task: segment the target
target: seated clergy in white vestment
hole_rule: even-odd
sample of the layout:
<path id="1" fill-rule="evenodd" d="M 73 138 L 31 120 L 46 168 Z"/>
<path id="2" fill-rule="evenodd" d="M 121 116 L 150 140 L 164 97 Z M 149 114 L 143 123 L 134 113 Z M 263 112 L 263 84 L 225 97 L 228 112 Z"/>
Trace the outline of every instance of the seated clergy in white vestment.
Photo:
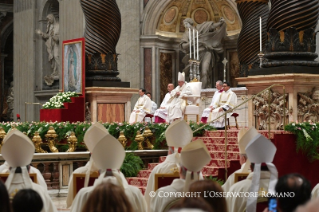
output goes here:
<path id="1" fill-rule="evenodd" d="M 178 85 L 170 94 L 171 97 L 174 97 L 172 101 L 169 105 L 168 110 L 167 122 L 171 123 L 172 122 L 177 119 L 182 119 L 184 116 L 185 109 L 187 104 L 187 100 L 183 97 L 190 95 L 192 95 L 192 91 L 191 88 L 185 80 L 185 73 L 180 73 L 179 71 L 178 76 Z"/>
<path id="2" fill-rule="evenodd" d="M 141 192 L 137 187 L 129 185 L 125 183 L 120 175 L 119 170 L 121 167 L 125 157 L 125 151 L 123 147 L 118 140 L 111 135 L 107 134 L 97 142 L 92 152 L 92 158 L 96 166 L 100 171 L 99 178 L 95 182 L 93 186 L 82 188 L 76 196 L 72 204 L 71 208 L 71 212 L 80 212 L 88 199 L 90 195 L 96 186 L 105 181 L 107 181 L 112 177 L 111 181 L 116 182 L 116 184 L 123 188 L 135 212 L 142 212 L 146 211 L 146 205 L 145 200 Z"/>
<path id="3" fill-rule="evenodd" d="M 235 184 L 235 173 L 249 173 L 251 172 L 250 167 L 251 164 L 247 157 L 246 152 L 245 150 L 247 145 L 254 137 L 258 135 L 258 131 L 253 127 L 249 128 L 245 128 L 241 129 L 238 133 L 238 143 L 240 155 L 240 160 L 241 168 L 230 175 L 226 181 L 222 186 L 222 187 L 225 192 L 229 191 L 230 187 Z"/>
<path id="4" fill-rule="evenodd" d="M 163 197 L 163 194 L 167 192 L 188 192 L 190 184 L 196 181 L 201 179 L 200 174 L 203 167 L 210 162 L 211 158 L 210 154 L 202 140 L 196 140 L 186 145 L 182 150 L 180 156 L 180 179 L 173 180 L 172 184 L 168 186 L 160 188 L 157 190 L 154 197 L 151 197 L 151 203 L 150 207 L 152 212 L 163 212 L 169 204 L 178 199 L 178 197 L 173 195 Z"/>
<path id="5" fill-rule="evenodd" d="M 252 164 L 251 167 L 252 171 L 245 180 L 240 181 L 236 183 L 230 187 L 229 192 L 250 192 L 254 194 L 257 193 L 259 197 L 266 197 L 262 195 L 268 193 L 270 195 L 275 193 L 275 186 L 278 178 L 278 174 L 277 170 L 275 166 L 272 162 L 276 152 L 276 148 L 274 144 L 269 140 L 260 134 L 257 134 L 248 144 L 246 148 L 246 153 L 248 157 Z M 243 195 L 242 197 L 230 196 L 226 197 L 226 201 L 229 212 L 233 212 L 244 211 L 246 208 L 246 211 L 256 211 L 257 195 Z"/>
<path id="6" fill-rule="evenodd" d="M 35 149 L 33 142 L 28 137 L 18 130 L 11 130 L 5 137 L 1 152 L 3 157 L 7 162 L 11 168 L 10 173 L 5 183 L 5 185 L 8 191 L 10 198 L 13 198 L 18 191 L 22 189 L 32 189 L 36 191 L 40 196 L 43 202 L 42 212 L 56 212 L 57 210 L 52 201 L 49 195 L 47 190 L 41 186 L 35 183 L 33 183 L 29 175 L 29 165 L 27 165 L 31 163 L 34 153 Z"/>
<path id="7" fill-rule="evenodd" d="M 229 82 L 224 82 L 223 85 L 223 91 L 220 96 L 219 101 L 218 101 L 214 103 L 214 107 L 215 109 L 210 113 L 207 121 L 209 122 L 214 120 L 217 118 L 218 118 L 217 120 L 213 122 L 213 126 L 217 128 L 217 129 L 226 127 L 225 126 L 225 123 L 226 121 L 224 116 L 222 116 L 220 115 L 223 115 L 225 111 L 229 110 L 233 108 L 237 105 L 237 97 L 235 93 L 230 90 L 230 86 Z M 232 114 L 233 113 L 228 113 L 226 118 L 230 118 L 230 117 Z M 220 116 L 221 116 L 219 119 L 218 117 Z"/>
<path id="8" fill-rule="evenodd" d="M 44 188 L 47 189 L 47 185 L 43 177 L 43 176 L 40 171 L 36 168 L 32 166 L 30 166 L 29 174 L 30 173 L 36 173 L 37 177 L 37 184 L 38 184 Z M 5 161 L 0 167 L 0 174 L 9 173 L 10 173 L 10 168 L 9 164 Z"/>
<path id="9" fill-rule="evenodd" d="M 136 122 L 140 122 L 144 120 L 145 115 L 151 113 L 152 103 L 151 99 L 146 95 L 145 94 L 146 90 L 141 88 L 139 91 L 139 96 L 140 96 L 136 103 L 132 112 L 130 116 L 129 123 L 131 124 Z"/>
<path id="10" fill-rule="evenodd" d="M 80 167 L 73 171 L 72 175 L 70 177 L 68 187 L 68 192 L 66 200 L 67 206 L 68 209 L 72 204 L 74 197 L 73 178 L 73 174 L 76 173 L 80 174 L 80 173 L 84 174 L 85 173 L 86 174 L 84 183 L 83 187 L 87 187 L 89 182 L 90 174 L 91 174 L 98 171 L 98 169 L 95 164 L 92 158 L 93 157 L 91 157 L 87 164 L 83 167 Z M 102 139 L 105 135 L 109 134 L 107 129 L 100 123 L 96 122 L 89 127 L 86 132 L 83 139 L 89 151 L 92 152 L 95 146 L 101 138 Z M 122 179 L 123 183 L 124 183 L 128 184 L 123 174 L 119 171 L 119 173 Z"/>
<path id="11" fill-rule="evenodd" d="M 178 169 L 178 164 L 181 150 L 186 144 L 190 143 L 193 137 L 193 133 L 189 125 L 183 120 L 178 120 L 174 122 L 166 129 L 165 134 L 167 145 L 169 148 L 168 155 L 165 160 L 165 161 L 159 164 L 154 168 L 149 176 L 147 186 L 144 195 L 148 208 L 148 212 L 150 209 L 150 198 L 149 193 L 154 191 L 155 181 L 155 174 L 173 174 L 175 169 Z"/>
<path id="12" fill-rule="evenodd" d="M 223 92 L 223 82 L 219 80 L 216 83 L 216 87 L 217 91 L 215 92 L 210 105 L 208 108 L 204 109 L 203 114 L 202 112 L 201 122 L 206 123 L 207 123 L 207 120 L 211 111 L 215 109 L 214 106 L 217 101 L 219 101 L 220 94 Z"/>
<path id="13" fill-rule="evenodd" d="M 171 102 L 172 101 L 174 97 L 173 98 L 170 94 L 173 89 L 174 89 L 174 86 L 171 82 L 167 87 L 168 92 L 165 96 L 160 106 L 160 108 L 155 111 L 154 115 L 155 119 L 155 123 L 165 123 L 167 118 L 168 111 L 168 107 Z"/>

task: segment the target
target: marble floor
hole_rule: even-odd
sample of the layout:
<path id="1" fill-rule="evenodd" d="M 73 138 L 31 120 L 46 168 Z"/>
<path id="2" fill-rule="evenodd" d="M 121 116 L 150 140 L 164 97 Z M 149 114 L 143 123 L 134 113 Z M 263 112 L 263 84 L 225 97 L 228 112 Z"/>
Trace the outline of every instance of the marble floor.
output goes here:
<path id="1" fill-rule="evenodd" d="M 52 200 L 59 212 L 69 212 L 70 210 L 71 209 L 67 209 L 66 206 L 67 189 L 63 189 L 61 190 L 49 190 L 49 194 Z"/>

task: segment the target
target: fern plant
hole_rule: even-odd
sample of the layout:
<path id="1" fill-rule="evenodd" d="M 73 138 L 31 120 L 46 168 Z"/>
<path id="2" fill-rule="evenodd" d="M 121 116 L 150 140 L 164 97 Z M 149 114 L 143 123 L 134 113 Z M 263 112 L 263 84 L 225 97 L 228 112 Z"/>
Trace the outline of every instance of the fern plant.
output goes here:
<path id="1" fill-rule="evenodd" d="M 122 173 L 123 173 L 125 177 L 136 177 L 138 173 L 143 167 L 143 162 L 139 156 L 136 156 L 132 153 L 126 153 L 126 155 L 123 163 L 121 169 L 120 169 Z"/>

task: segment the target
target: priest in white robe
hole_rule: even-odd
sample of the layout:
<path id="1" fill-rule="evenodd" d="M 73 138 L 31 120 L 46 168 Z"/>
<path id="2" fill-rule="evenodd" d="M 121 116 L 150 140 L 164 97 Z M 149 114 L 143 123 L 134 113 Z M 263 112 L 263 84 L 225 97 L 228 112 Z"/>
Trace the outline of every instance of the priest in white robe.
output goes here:
<path id="1" fill-rule="evenodd" d="M 47 189 L 47 185 L 43 177 L 43 176 L 40 171 L 36 168 L 32 166 L 30 166 L 29 174 L 30 173 L 36 173 L 37 177 L 37 184 L 41 185 L 46 191 Z M 0 172 L 1 174 L 6 173 L 10 173 L 10 168 L 9 164 L 5 161 L 0 167 Z"/>
<path id="2" fill-rule="evenodd" d="M 144 120 L 145 115 L 151 113 L 152 103 L 151 99 L 146 95 L 145 94 L 146 90 L 144 89 L 140 89 L 139 92 L 140 97 L 139 98 L 136 103 L 132 112 L 130 116 L 129 123 L 131 124 L 136 122 L 140 122 Z"/>
<path id="3" fill-rule="evenodd" d="M 220 96 L 223 91 L 223 82 L 219 80 L 216 83 L 216 87 L 217 91 L 214 93 L 211 103 L 209 107 L 205 109 L 204 110 L 202 114 L 201 121 L 203 123 L 207 123 L 207 120 L 209 116 L 210 112 L 211 112 L 215 109 L 214 106 L 219 99 Z"/>
<path id="4" fill-rule="evenodd" d="M 146 211 L 146 205 L 145 200 L 142 194 L 138 188 L 133 186 L 129 185 L 123 181 L 118 170 L 120 169 L 124 160 L 125 156 L 125 151 L 123 147 L 118 140 L 109 134 L 107 134 L 97 142 L 92 152 L 92 158 L 95 163 L 96 167 L 100 170 L 100 176 L 95 182 L 93 186 L 87 187 L 80 190 L 72 204 L 71 208 L 71 212 L 76 212 L 81 211 L 87 200 L 94 188 L 109 177 L 116 181 L 119 186 L 123 187 L 124 191 L 133 207 L 134 212 L 142 212 Z"/>
<path id="5" fill-rule="evenodd" d="M 250 129 L 246 128 L 241 129 L 238 133 L 238 143 L 240 155 L 240 160 L 241 168 L 230 175 L 226 181 L 222 186 L 222 187 L 225 192 L 229 191 L 230 187 L 235 184 L 235 173 L 249 173 L 251 172 L 250 165 L 251 164 L 250 161 L 249 161 L 245 150 L 247 145 L 252 139 L 253 138 L 258 135 L 258 131 L 253 127 L 248 128 Z"/>
<path id="6" fill-rule="evenodd" d="M 7 135 L 4 140 L 2 148 L 2 156 L 7 162 L 11 168 L 10 173 L 5 183 L 5 185 L 8 191 L 10 198 L 13 198 L 18 191 L 22 189 L 32 189 L 36 191 L 40 196 L 43 202 L 42 212 L 56 212 L 57 210 L 50 197 L 46 189 L 39 185 L 35 183 L 34 184 L 29 176 L 28 169 L 33 157 L 34 152 L 35 150 L 33 142 L 28 137 L 18 130 L 11 130 Z"/>
<path id="7" fill-rule="evenodd" d="M 171 97 L 174 97 L 171 103 L 168 108 L 168 111 L 167 122 L 171 123 L 175 120 L 179 119 L 183 119 L 185 110 L 187 103 L 187 99 L 186 101 L 185 96 L 192 95 L 192 91 L 191 88 L 185 80 L 185 73 L 180 73 L 179 71 L 178 76 L 178 86 L 170 93 Z"/>
<path id="8" fill-rule="evenodd" d="M 258 136 L 253 137 L 246 147 L 246 153 L 248 157 L 252 164 L 252 171 L 245 180 L 236 183 L 230 187 L 229 192 L 250 192 L 253 194 L 258 193 L 258 195 L 244 195 L 240 197 L 230 196 L 226 197 L 226 201 L 229 212 L 234 212 L 247 210 L 248 211 L 256 211 L 258 197 L 266 197 L 267 192 L 271 195 L 275 193 L 275 187 L 278 177 L 278 172 L 276 168 L 272 162 L 276 152 L 276 148 L 274 144 L 269 140 L 260 134 L 256 135 Z"/>
<path id="9" fill-rule="evenodd" d="M 149 176 L 147 185 L 144 196 L 148 207 L 148 211 L 150 211 L 150 201 L 151 199 L 149 195 L 151 191 L 155 191 L 155 174 L 173 174 L 176 169 L 178 170 L 178 165 L 181 149 L 186 145 L 190 143 L 193 137 L 193 133 L 189 125 L 183 120 L 178 120 L 174 122 L 166 129 L 165 134 L 167 145 L 169 148 L 168 156 L 166 157 L 165 161 L 159 164 L 154 168 Z M 176 132 L 184 132 L 180 134 Z"/>
<path id="10" fill-rule="evenodd" d="M 165 96 L 160 106 L 160 108 L 155 111 L 154 115 L 155 119 L 155 123 L 165 123 L 167 119 L 168 111 L 169 104 L 170 104 L 174 97 L 173 98 L 170 94 L 174 88 L 174 85 L 171 83 L 169 83 L 167 87 L 168 92 Z"/>
<path id="11" fill-rule="evenodd" d="M 221 94 L 219 99 L 220 100 L 213 104 L 215 109 L 210 113 L 207 121 L 209 122 L 213 121 L 213 126 L 217 128 L 218 129 L 224 129 L 226 120 L 224 120 L 225 118 L 223 115 L 225 111 L 229 110 L 233 108 L 237 105 L 237 98 L 236 94 L 232 91 L 230 90 L 230 86 L 229 82 L 224 82 L 223 85 L 223 90 L 224 90 Z M 227 118 L 229 118 L 233 114 L 231 113 L 227 113 Z M 215 122 L 214 120 L 217 118 L 218 118 Z M 221 116 L 220 118 L 217 117 Z"/>
<path id="12" fill-rule="evenodd" d="M 168 186 L 160 188 L 157 190 L 154 197 L 151 197 L 151 201 L 150 212 L 162 212 L 168 209 L 169 205 L 177 201 L 179 198 L 174 195 L 162 196 L 167 192 L 188 192 L 190 184 L 196 181 L 201 179 L 200 174 L 203 167 L 210 162 L 211 158 L 210 154 L 202 140 L 197 140 L 190 143 L 183 148 L 181 152 L 180 159 L 180 179 L 173 180 L 172 184 Z M 196 158 L 196 160 L 193 159 Z"/>

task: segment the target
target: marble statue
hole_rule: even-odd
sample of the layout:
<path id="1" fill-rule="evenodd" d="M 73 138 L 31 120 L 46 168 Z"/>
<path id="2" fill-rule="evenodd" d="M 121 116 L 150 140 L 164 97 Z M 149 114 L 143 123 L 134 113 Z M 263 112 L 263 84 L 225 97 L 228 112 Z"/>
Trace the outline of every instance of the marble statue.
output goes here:
<path id="1" fill-rule="evenodd" d="M 47 27 L 46 32 L 43 32 L 39 29 L 36 30 L 36 33 L 40 35 L 45 41 L 46 46 L 47 48 L 48 56 L 48 60 L 51 65 L 52 73 L 51 75 L 48 75 L 44 77 L 44 79 L 47 85 L 52 85 L 54 81 L 59 79 L 59 70 L 60 66 L 59 61 L 59 24 L 56 20 L 53 14 L 48 14 L 46 18 L 47 20 Z"/>
<path id="2" fill-rule="evenodd" d="M 200 67 L 200 72 L 202 84 L 203 88 L 211 87 L 212 85 L 211 81 L 212 75 L 212 71 L 216 64 L 220 60 L 218 54 L 223 53 L 223 46 L 222 41 L 226 34 L 226 25 L 225 21 L 222 17 L 219 22 L 215 23 L 212 21 L 203 22 L 202 24 L 197 24 L 195 28 L 198 32 L 199 53 Z M 189 55 L 189 32 L 190 31 L 186 30 L 182 37 L 180 45 L 180 49 L 186 54 L 182 61 L 186 66 L 185 70 L 184 68 L 185 73 L 188 73 L 190 68 L 189 63 L 190 56 Z M 194 29 L 194 22 L 192 18 L 186 18 L 184 21 L 185 29 Z M 184 74 L 187 76 L 189 74 Z"/>

